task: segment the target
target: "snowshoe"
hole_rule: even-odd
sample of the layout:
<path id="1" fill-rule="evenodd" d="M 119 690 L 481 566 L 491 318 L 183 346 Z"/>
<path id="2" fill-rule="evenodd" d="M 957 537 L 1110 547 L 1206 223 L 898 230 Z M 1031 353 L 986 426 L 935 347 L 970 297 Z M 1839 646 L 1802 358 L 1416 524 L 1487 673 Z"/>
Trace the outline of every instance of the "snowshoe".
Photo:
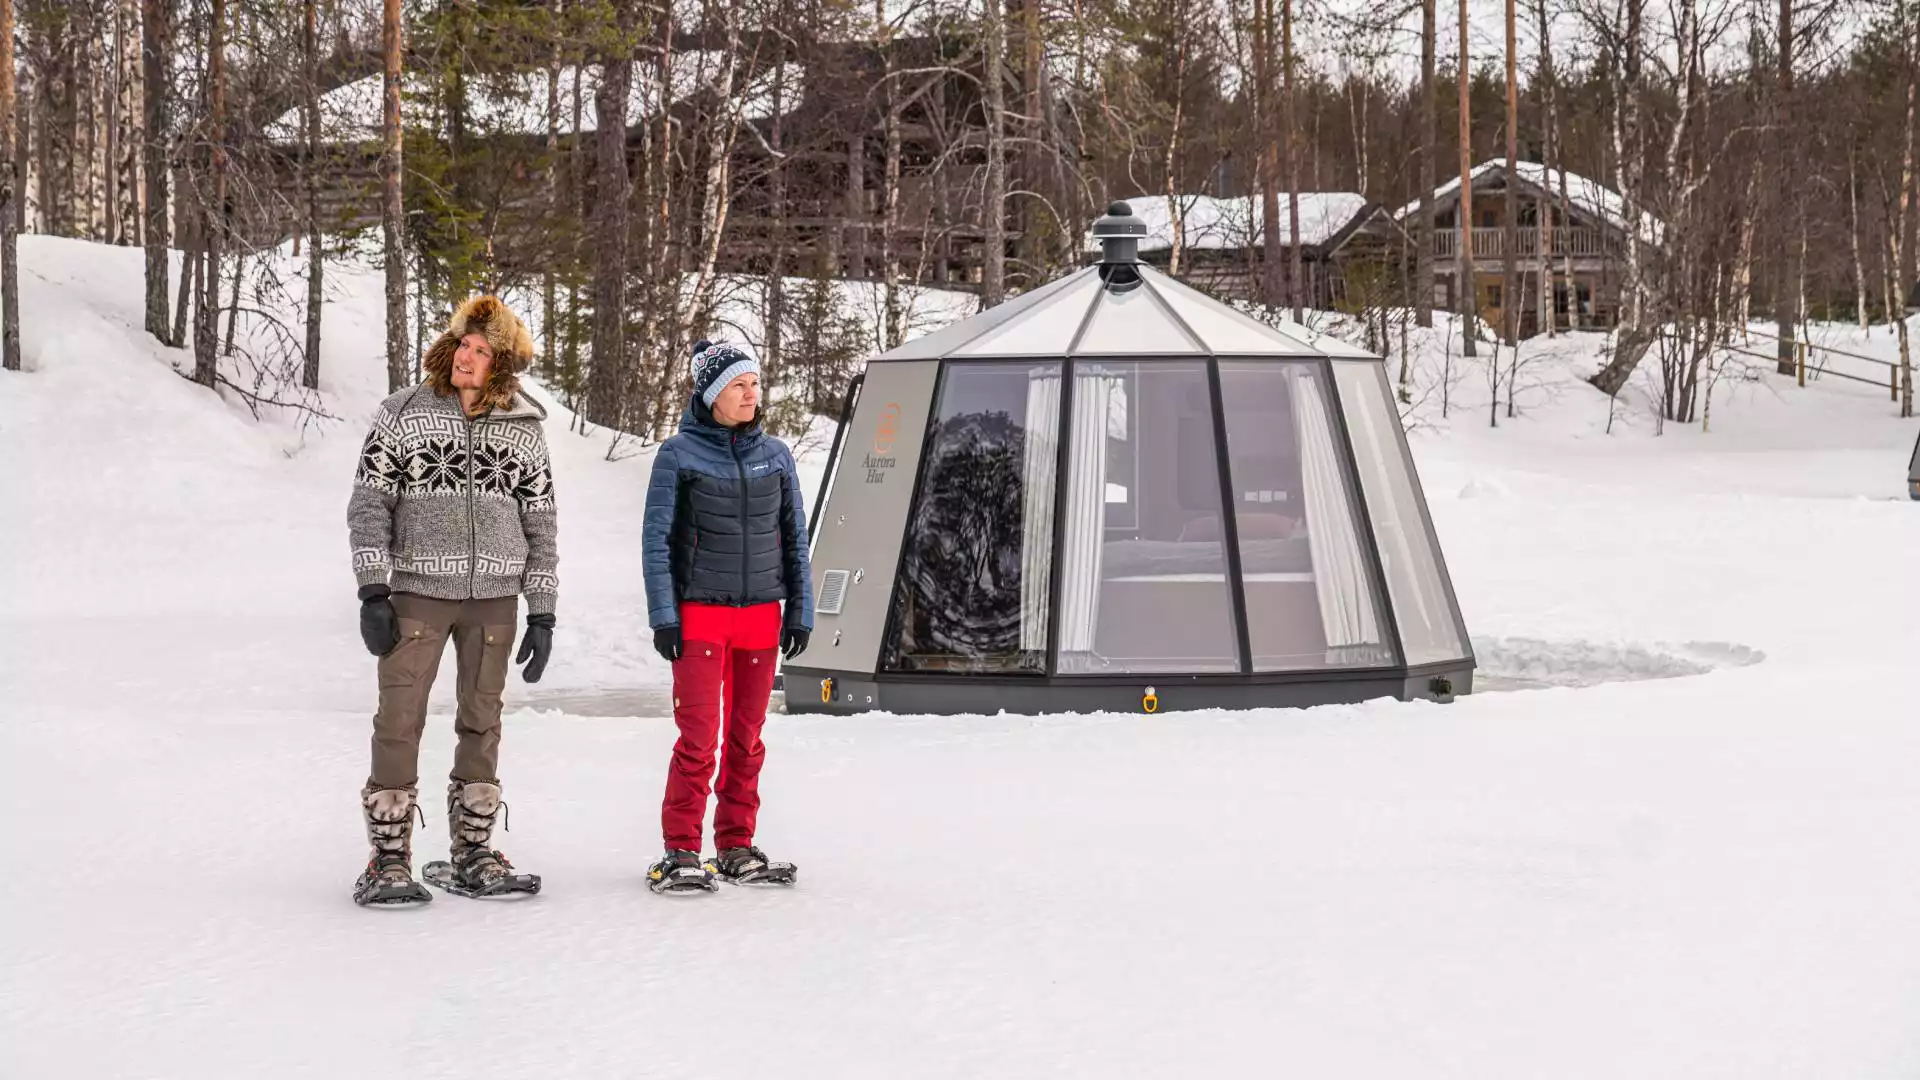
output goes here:
<path id="1" fill-rule="evenodd" d="M 535 894 L 541 890 L 541 879 L 538 875 L 513 872 L 513 866 L 500 851 L 484 848 L 473 848 L 460 851 L 453 861 L 433 861 L 422 867 L 422 878 L 427 882 L 449 893 L 469 898 L 484 898 L 520 894 Z"/>
<path id="2" fill-rule="evenodd" d="M 692 851 L 673 849 L 648 869 L 648 886 L 651 891 L 661 894 L 718 891 L 718 884 L 712 871 L 702 863 L 698 854 Z"/>
<path id="3" fill-rule="evenodd" d="M 771 861 L 754 845 L 724 849 L 716 857 L 705 864 L 706 869 L 723 880 L 736 885 L 789 886 L 795 883 L 798 868 L 792 863 Z"/>
<path id="4" fill-rule="evenodd" d="M 403 856 L 396 853 L 376 853 L 354 883 L 353 898 L 355 903 L 362 906 L 395 906 L 431 902 L 432 895 L 413 878 Z"/>

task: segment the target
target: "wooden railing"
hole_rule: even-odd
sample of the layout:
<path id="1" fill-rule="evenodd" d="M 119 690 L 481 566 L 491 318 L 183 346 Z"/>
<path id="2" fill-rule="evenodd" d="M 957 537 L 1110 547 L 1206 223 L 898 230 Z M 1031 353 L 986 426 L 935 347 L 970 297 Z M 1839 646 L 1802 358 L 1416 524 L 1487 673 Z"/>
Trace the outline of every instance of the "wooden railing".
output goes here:
<path id="1" fill-rule="evenodd" d="M 1551 256 L 1556 257 L 1585 257 L 1618 254 L 1621 249 L 1620 237 L 1610 232 L 1586 227 L 1550 229 Z M 1507 230 L 1498 227 L 1473 229 L 1472 248 L 1475 259 L 1504 258 Z M 1433 235 L 1432 254 L 1436 259 L 1457 258 L 1459 230 L 1437 229 Z M 1516 254 L 1522 257 L 1537 256 L 1540 251 L 1540 230 L 1536 227 L 1520 227 L 1514 233 L 1517 245 Z"/>

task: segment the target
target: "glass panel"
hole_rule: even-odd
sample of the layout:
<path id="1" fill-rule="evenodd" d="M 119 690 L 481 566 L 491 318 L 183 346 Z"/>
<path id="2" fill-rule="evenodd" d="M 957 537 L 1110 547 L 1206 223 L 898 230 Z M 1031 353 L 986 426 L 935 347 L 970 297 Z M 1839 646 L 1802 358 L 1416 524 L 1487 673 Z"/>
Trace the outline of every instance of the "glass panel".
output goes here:
<path id="1" fill-rule="evenodd" d="M 979 356 L 988 355 L 1033 357 L 1064 356 L 1083 321 L 1089 304 L 1101 286 L 1098 277 L 1089 273 L 1063 289 L 1045 302 L 954 350 L 953 356 Z"/>
<path id="2" fill-rule="evenodd" d="M 1096 353 L 1142 355 L 1194 355 L 1204 353 L 1204 349 L 1187 336 L 1174 319 L 1149 292 L 1149 287 L 1141 286 L 1124 293 L 1102 292 L 1096 304 L 1093 318 L 1083 338 L 1076 347 L 1076 353 Z"/>
<path id="3" fill-rule="evenodd" d="M 1058 671 L 1064 674 L 1232 672 L 1239 670 L 1237 639 L 1219 522 L 1221 507 L 1213 416 L 1204 362 L 1107 363 L 1084 360 L 1076 365 L 1063 547 Z"/>
<path id="4" fill-rule="evenodd" d="M 1170 278 L 1155 276 L 1149 283 L 1214 353 L 1227 353 L 1308 356 L 1318 355 L 1318 350 Z"/>
<path id="5" fill-rule="evenodd" d="M 1382 666 L 1394 663 L 1358 524 L 1322 370 L 1317 363 L 1220 361 L 1220 368 L 1246 613 L 1254 671 L 1279 671 Z"/>
<path id="6" fill-rule="evenodd" d="M 925 454 L 925 472 L 910 519 L 900 579 L 895 590 L 892 635 L 882 656 L 882 668 L 893 671 L 1045 672 L 1061 364 L 1026 365 L 1004 363 L 948 364 Z"/>
<path id="7" fill-rule="evenodd" d="M 1030 292 L 1011 298 L 1000 304 L 921 336 L 907 341 L 882 355 L 887 360 L 942 358 L 979 336 L 1031 309 L 1050 306 L 1053 297 L 1064 289 L 1079 287 L 1075 277 L 1093 278 L 1097 271 L 1090 268 L 1046 284 Z"/>
<path id="8" fill-rule="evenodd" d="M 1388 589 L 1408 666 L 1465 658 L 1465 650 L 1435 544 L 1428 531 L 1421 497 L 1381 364 L 1371 363 L 1334 363 L 1337 390 L 1353 443 L 1357 467 L 1379 549 Z"/>

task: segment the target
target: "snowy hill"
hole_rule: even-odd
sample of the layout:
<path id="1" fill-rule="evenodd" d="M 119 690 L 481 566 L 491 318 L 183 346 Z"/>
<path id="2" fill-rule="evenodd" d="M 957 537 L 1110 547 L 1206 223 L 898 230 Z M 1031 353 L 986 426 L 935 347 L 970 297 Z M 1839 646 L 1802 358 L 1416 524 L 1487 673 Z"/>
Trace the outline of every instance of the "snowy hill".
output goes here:
<path id="1" fill-rule="evenodd" d="M 1905 689 L 1920 640 L 1920 513 L 1901 486 L 1915 429 L 1871 386 L 1726 380 L 1711 432 L 1654 427 L 1639 383 L 1616 412 L 1577 381 L 1598 354 L 1587 336 L 1528 346 L 1520 416 L 1494 429 L 1466 377 L 1440 417 L 1429 394 L 1414 413 L 1416 453 L 1489 690 L 1444 707 L 1386 702 L 1294 712 L 1138 716 L 773 718 L 760 840 L 803 867 L 798 889 L 673 901 L 645 892 L 672 729 L 663 666 L 649 649 L 638 572 L 646 454 L 608 463 L 605 443 L 549 421 L 561 511 L 561 594 L 555 660 L 539 687 L 510 681 L 502 773 L 513 822 L 501 846 L 548 885 L 532 902 L 487 907 L 444 896 L 417 911 L 365 912 L 347 899 L 365 852 L 356 815 L 374 687 L 355 629 L 343 510 L 361 426 L 382 385 L 378 277 L 337 274 L 317 425 L 224 402 L 173 373 L 187 355 L 151 345 L 139 329 L 139 254 L 29 236 L 22 243 L 25 374 L 0 373 L 0 816 L 1 1076 L 46 1077 L 542 1076 L 956 1077 L 1272 1075 L 1497 1078 L 1903 1077 L 1920 1069 L 1910 1018 L 1920 936 L 1902 929 L 1920 879 L 1920 736 Z M 421 767 L 428 803 L 451 755 L 449 669 L 442 674 Z M 445 821 L 430 814 L 418 851 L 438 853 Z"/>

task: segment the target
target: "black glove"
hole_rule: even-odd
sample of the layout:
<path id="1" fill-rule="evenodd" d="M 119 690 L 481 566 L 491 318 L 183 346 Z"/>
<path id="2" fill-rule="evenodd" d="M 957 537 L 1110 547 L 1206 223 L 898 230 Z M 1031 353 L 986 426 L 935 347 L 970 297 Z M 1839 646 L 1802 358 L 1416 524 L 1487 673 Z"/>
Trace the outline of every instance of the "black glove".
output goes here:
<path id="1" fill-rule="evenodd" d="M 783 630 L 781 636 L 781 647 L 784 658 L 790 660 L 806 648 L 810 639 L 810 631 L 805 629 L 790 627 Z"/>
<path id="2" fill-rule="evenodd" d="M 358 594 L 362 603 L 359 621 L 363 643 L 372 655 L 382 657 L 393 651 L 401 640 L 396 614 L 389 598 L 389 587 L 384 584 L 370 584 L 360 588 Z"/>
<path id="3" fill-rule="evenodd" d="M 526 683 L 537 683 L 543 674 L 552 650 L 552 635 L 556 617 L 552 613 L 529 614 L 520 648 L 514 660 L 515 664 L 524 664 L 523 678 Z"/>
<path id="4" fill-rule="evenodd" d="M 676 662 L 681 656 L 683 644 L 681 630 L 679 625 L 675 625 L 654 630 L 654 648 L 661 657 L 670 663 Z"/>

